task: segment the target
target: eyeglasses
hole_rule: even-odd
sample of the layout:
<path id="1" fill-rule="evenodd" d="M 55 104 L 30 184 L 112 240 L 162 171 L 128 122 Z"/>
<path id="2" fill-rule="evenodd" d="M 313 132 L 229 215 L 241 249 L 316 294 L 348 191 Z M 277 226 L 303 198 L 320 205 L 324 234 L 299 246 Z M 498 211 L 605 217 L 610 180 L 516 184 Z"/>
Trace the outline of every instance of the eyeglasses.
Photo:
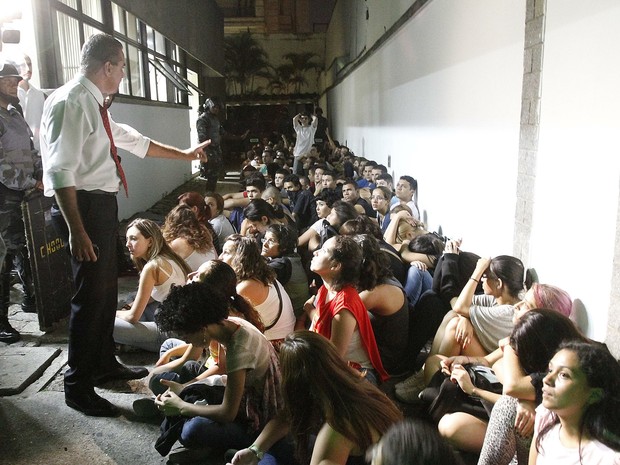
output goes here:
<path id="1" fill-rule="evenodd" d="M 271 238 L 267 239 L 263 238 L 261 240 L 262 244 L 267 244 L 271 246 L 276 245 L 277 245 L 280 243 L 276 240 Z"/>
<path id="2" fill-rule="evenodd" d="M 385 201 L 386 199 L 385 197 L 381 196 L 371 196 L 371 200 L 381 201 Z"/>

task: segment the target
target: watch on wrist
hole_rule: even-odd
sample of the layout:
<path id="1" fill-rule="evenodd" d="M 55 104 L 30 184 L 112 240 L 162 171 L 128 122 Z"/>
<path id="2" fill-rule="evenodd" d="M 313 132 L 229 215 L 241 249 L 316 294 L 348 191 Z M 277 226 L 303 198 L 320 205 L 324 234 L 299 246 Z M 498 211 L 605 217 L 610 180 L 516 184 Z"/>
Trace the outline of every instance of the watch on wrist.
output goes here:
<path id="1" fill-rule="evenodd" d="M 260 450 L 257 445 L 253 444 L 248 448 L 248 449 L 253 452 L 258 459 L 258 460 L 262 460 L 265 454 L 265 453 Z"/>

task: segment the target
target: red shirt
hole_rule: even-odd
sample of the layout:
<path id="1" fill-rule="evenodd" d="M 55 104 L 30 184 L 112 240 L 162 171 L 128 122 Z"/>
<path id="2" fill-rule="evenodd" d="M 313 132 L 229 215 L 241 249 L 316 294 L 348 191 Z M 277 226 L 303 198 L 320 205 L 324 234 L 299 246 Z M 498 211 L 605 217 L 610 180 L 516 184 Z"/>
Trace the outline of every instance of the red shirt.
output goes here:
<path id="1" fill-rule="evenodd" d="M 322 285 L 317 294 L 316 303 L 316 307 L 318 311 L 318 318 L 314 326 L 314 331 L 331 340 L 332 321 L 335 315 L 342 309 L 346 309 L 352 313 L 356 320 L 361 338 L 362 343 L 374 368 L 383 382 L 390 378 L 383 366 L 379 353 L 374 334 L 368 315 L 367 311 L 355 288 L 348 286 L 339 291 L 336 295 L 330 302 L 326 303 L 327 291 L 326 287 Z"/>

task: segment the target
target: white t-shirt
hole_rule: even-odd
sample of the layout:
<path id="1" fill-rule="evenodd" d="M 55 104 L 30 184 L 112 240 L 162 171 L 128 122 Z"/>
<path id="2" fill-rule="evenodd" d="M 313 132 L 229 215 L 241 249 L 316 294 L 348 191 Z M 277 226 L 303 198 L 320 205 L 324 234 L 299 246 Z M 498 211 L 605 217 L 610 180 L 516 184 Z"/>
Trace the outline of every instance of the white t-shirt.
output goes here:
<path id="1" fill-rule="evenodd" d="M 561 443 L 560 436 L 560 425 L 558 422 L 553 428 L 546 433 L 542 441 L 538 452 L 537 465 L 620 465 L 620 453 L 613 450 L 598 441 L 589 441 L 581 445 L 581 448 L 568 448 Z M 540 404 L 536 410 L 536 418 L 535 429 L 538 434 L 543 427 L 551 420 L 550 411 Z"/>
<path id="2" fill-rule="evenodd" d="M 226 366 L 227 374 L 229 374 L 242 369 L 247 370 L 245 382 L 245 387 L 254 386 L 262 392 L 267 371 L 269 367 L 271 345 L 260 331 L 250 323 L 240 318 L 234 317 L 230 317 L 227 319 L 241 326 L 234 333 L 225 348 L 226 354 Z"/>

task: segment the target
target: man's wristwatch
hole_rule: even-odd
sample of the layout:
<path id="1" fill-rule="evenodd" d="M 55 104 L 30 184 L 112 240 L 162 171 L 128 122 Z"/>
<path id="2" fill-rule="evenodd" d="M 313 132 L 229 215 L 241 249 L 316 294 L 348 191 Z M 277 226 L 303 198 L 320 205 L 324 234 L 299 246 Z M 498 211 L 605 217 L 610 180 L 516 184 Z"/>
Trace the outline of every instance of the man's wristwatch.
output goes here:
<path id="1" fill-rule="evenodd" d="M 262 460 L 265 454 L 265 453 L 260 450 L 257 445 L 253 444 L 248 448 L 248 449 L 254 453 L 258 460 Z"/>

